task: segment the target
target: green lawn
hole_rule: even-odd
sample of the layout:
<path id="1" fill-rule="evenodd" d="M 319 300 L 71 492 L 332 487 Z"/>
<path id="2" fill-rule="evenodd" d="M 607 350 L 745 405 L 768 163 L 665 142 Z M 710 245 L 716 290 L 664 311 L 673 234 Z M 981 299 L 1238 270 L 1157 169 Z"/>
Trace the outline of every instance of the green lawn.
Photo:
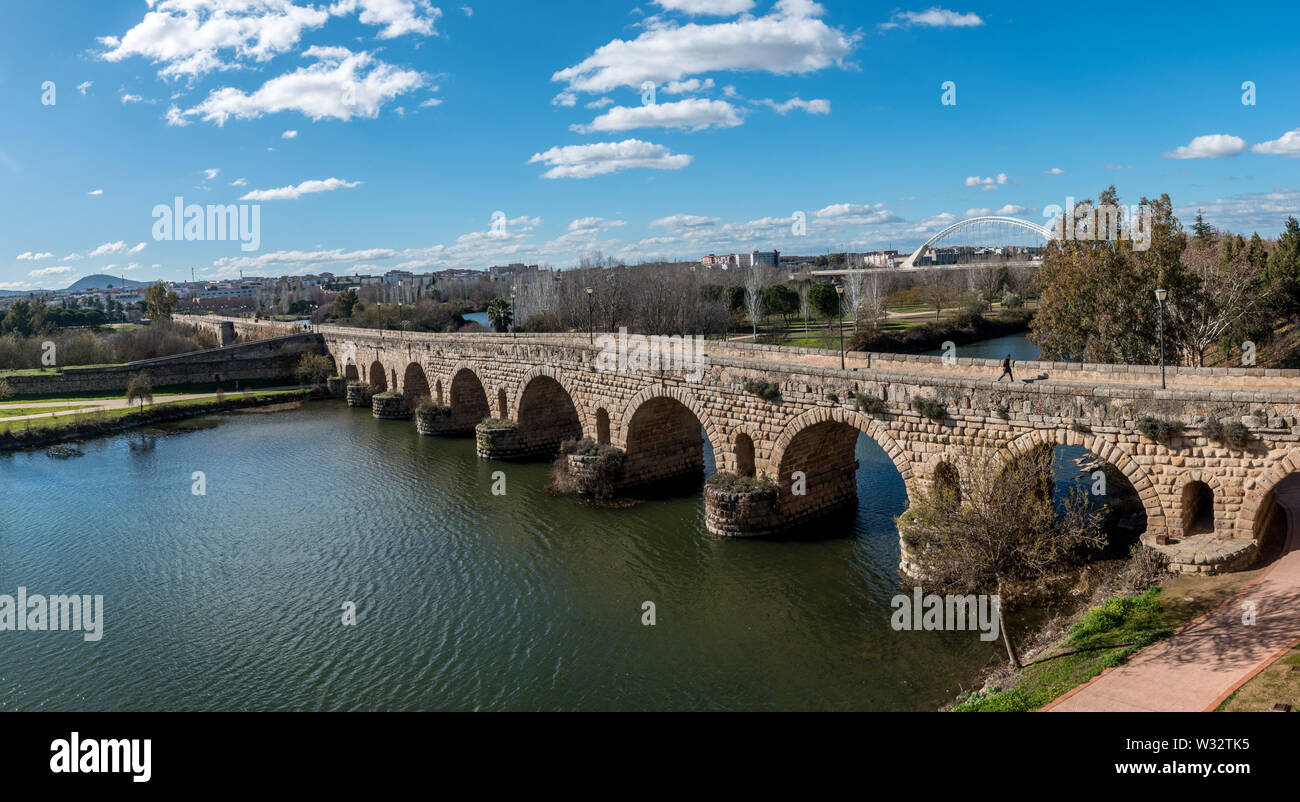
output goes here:
<path id="1" fill-rule="evenodd" d="M 140 405 L 130 407 L 45 418 L 18 420 L 8 420 L 0 419 L 0 433 L 53 428 L 71 427 L 81 423 L 93 421 L 110 422 L 140 412 Z M 147 410 L 170 408 L 215 407 L 224 402 L 212 397 L 144 405 Z M 263 391 L 248 393 L 246 397 L 255 398 L 285 397 L 289 398 L 302 396 L 306 391 L 298 389 L 288 390 Z M 225 400 L 233 400 L 244 397 L 243 393 L 233 394 Z"/>
<path id="2" fill-rule="evenodd" d="M 196 383 L 160 386 L 153 389 L 153 396 L 158 397 L 216 392 L 219 388 L 229 394 L 241 392 L 245 389 L 256 389 L 294 384 L 296 379 L 279 379 L 241 380 L 239 390 L 234 390 L 233 382 L 213 383 Z M 120 399 L 125 397 L 125 392 L 84 391 L 77 392 L 31 395 L 17 395 L 8 400 L 25 402 L 46 401 L 81 400 L 92 401 Z"/>
<path id="3" fill-rule="evenodd" d="M 66 405 L 43 407 L 17 407 L 0 405 L 0 418 L 13 417 L 60 412 L 79 409 L 83 409 L 86 407 L 79 405 Z"/>

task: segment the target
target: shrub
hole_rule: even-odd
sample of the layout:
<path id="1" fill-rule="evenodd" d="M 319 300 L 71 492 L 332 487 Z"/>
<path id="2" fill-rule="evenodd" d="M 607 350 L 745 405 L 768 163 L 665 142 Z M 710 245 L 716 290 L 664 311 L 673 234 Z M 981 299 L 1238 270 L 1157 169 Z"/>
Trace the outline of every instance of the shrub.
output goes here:
<path id="1" fill-rule="evenodd" d="M 1023 307 L 1024 302 L 1020 295 L 1006 288 L 1001 297 L 1001 306 L 1005 309 L 1017 309 Z"/>
<path id="2" fill-rule="evenodd" d="M 1004 404 L 999 404 L 995 411 L 999 418 L 1005 420 L 1009 420 L 1010 416 L 1008 407 Z"/>
<path id="3" fill-rule="evenodd" d="M 587 493 L 596 498 L 608 498 L 614 495 L 617 481 L 620 477 L 626 453 L 622 450 L 611 445 L 599 443 L 590 437 L 579 440 L 567 440 L 561 446 L 560 453 L 553 465 L 554 479 L 553 488 L 563 493 Z M 570 472 L 569 455 L 594 458 L 587 467 L 589 473 L 581 486 Z"/>
<path id="4" fill-rule="evenodd" d="M 1144 416 L 1137 421 L 1137 430 L 1148 439 L 1162 445 L 1169 445 L 1173 438 L 1179 435 L 1182 430 L 1182 424 L 1176 421 L 1148 416 Z"/>
<path id="5" fill-rule="evenodd" d="M 14 396 L 14 392 L 11 386 L 6 379 L 0 378 L 0 400 L 6 400 L 10 399 Z"/>
<path id="6" fill-rule="evenodd" d="M 749 493 L 775 496 L 778 491 L 777 484 L 764 477 L 755 477 L 741 476 L 728 472 L 717 472 L 708 478 L 706 485 L 718 492 L 735 493 Z"/>
<path id="7" fill-rule="evenodd" d="M 1235 448 L 1241 448 L 1247 445 L 1251 438 L 1251 434 L 1249 429 L 1245 425 L 1238 421 L 1233 421 L 1223 426 L 1223 442 Z"/>
<path id="8" fill-rule="evenodd" d="M 434 403 L 432 399 L 428 397 L 422 397 L 417 404 L 414 411 L 419 414 L 429 415 L 434 414 L 449 418 L 451 415 L 451 409 L 447 406 L 440 406 Z"/>
<path id="9" fill-rule="evenodd" d="M 860 393 L 856 395 L 856 403 L 858 411 L 868 414 L 874 415 L 883 413 L 886 408 L 886 402 L 881 398 Z"/>
<path id="10" fill-rule="evenodd" d="M 490 416 L 483 419 L 479 425 L 486 429 L 505 429 L 514 427 L 515 423 L 509 420 L 496 418 Z"/>
<path id="11" fill-rule="evenodd" d="M 1222 441 L 1224 436 L 1225 427 L 1219 419 L 1214 417 L 1209 417 L 1202 426 L 1202 434 L 1207 438 L 1216 441 Z"/>
<path id="12" fill-rule="evenodd" d="M 911 404 L 912 409 L 924 417 L 937 422 L 942 422 L 946 416 L 946 408 L 944 404 L 936 399 L 918 397 L 912 399 Z"/>
<path id="13" fill-rule="evenodd" d="M 743 389 L 748 392 L 770 402 L 773 402 L 779 399 L 781 395 L 779 384 L 766 379 L 758 379 L 746 378 L 743 384 Z"/>
<path id="14" fill-rule="evenodd" d="M 833 403 L 838 404 L 840 400 L 837 394 L 831 392 L 825 393 L 825 398 Z"/>

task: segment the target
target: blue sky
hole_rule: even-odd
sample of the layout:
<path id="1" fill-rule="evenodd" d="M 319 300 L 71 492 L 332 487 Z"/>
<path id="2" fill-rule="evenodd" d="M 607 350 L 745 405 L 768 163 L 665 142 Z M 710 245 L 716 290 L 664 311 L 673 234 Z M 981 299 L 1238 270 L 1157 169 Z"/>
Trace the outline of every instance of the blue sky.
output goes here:
<path id="1" fill-rule="evenodd" d="M 594 250 L 632 260 L 762 248 L 795 253 L 913 247 L 948 223 L 985 209 L 1043 222 L 1042 209 L 1116 185 L 1124 202 L 1167 191 L 1187 219 L 1201 206 L 1217 226 L 1274 236 L 1300 205 L 1300 72 L 1292 35 L 1300 19 L 1295 3 L 1243 4 L 1198 15 L 1182 5 L 1133 4 L 1106 18 L 1062 3 L 881 5 L 841 0 L 687 0 L 436 4 L 422 0 L 3 0 L 0 29 L 0 289 L 57 288 L 96 271 L 145 280 L 288 274 L 471 267 L 522 260 L 567 267 Z M 234 241 L 156 241 L 152 209 L 177 197 L 196 204 L 260 204 L 261 248 L 247 253 Z M 794 212 L 807 217 L 806 237 L 791 234 Z M 942 103 L 946 81 L 956 84 L 956 105 Z M 1242 104 L 1245 81 L 1255 84 L 1255 105 Z M 497 211 L 505 214 L 504 232 L 491 226 Z"/>

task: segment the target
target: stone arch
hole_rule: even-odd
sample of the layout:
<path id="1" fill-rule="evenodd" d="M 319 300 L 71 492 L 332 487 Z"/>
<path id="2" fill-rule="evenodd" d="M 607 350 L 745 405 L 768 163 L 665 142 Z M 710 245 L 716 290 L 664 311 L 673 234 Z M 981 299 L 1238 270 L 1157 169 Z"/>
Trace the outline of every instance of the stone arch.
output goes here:
<path id="1" fill-rule="evenodd" d="M 672 394 L 660 393 L 650 395 L 633 407 L 622 432 L 626 454 L 623 469 L 625 486 L 641 486 L 672 481 L 702 478 L 705 469 L 704 454 L 704 439 L 701 434 L 705 426 L 696 412 Z M 720 453 L 710 445 L 716 461 Z"/>
<path id="2" fill-rule="evenodd" d="M 916 492 L 916 473 L 902 446 L 893 438 L 880 421 L 856 411 L 837 406 L 815 408 L 796 417 L 785 426 L 774 447 L 768 470 L 779 486 L 782 515 L 790 525 L 857 503 L 857 469 L 856 448 L 859 434 L 865 434 L 877 443 L 893 463 L 903 481 L 909 504 Z M 803 493 L 795 493 L 796 471 L 802 473 Z"/>
<path id="3" fill-rule="evenodd" d="M 1124 474 L 1141 501 L 1147 518 L 1147 532 L 1158 533 L 1163 531 L 1168 523 L 1158 492 L 1142 466 L 1119 444 L 1094 433 L 1082 433 L 1067 429 L 1035 429 L 1016 438 L 1006 445 L 999 455 L 1006 462 L 1035 448 L 1046 446 L 1080 446 L 1103 461 L 1111 465 Z"/>
<path id="4" fill-rule="evenodd" d="M 1252 490 L 1247 494 L 1237 518 L 1235 537 L 1253 539 L 1258 542 L 1278 508 L 1276 491 L 1279 484 L 1295 473 L 1300 472 L 1300 450 L 1292 450 L 1278 460 L 1256 479 Z"/>
<path id="5" fill-rule="evenodd" d="M 599 407 L 596 411 L 596 439 L 598 443 L 605 444 L 609 444 L 611 436 L 609 412 L 603 407 Z"/>
<path id="6" fill-rule="evenodd" d="M 1187 534 L 1198 516 L 1206 512 L 1199 503 L 1203 500 L 1208 500 L 1210 505 L 1208 510 L 1213 531 L 1218 532 L 1230 529 L 1225 520 L 1226 504 L 1225 491 L 1219 477 L 1209 472 L 1193 470 L 1184 473 L 1180 478 L 1182 485 L 1177 497 L 1178 509 L 1178 534 Z"/>
<path id="7" fill-rule="evenodd" d="M 527 371 L 520 379 L 513 407 L 517 415 L 525 392 L 532 381 L 539 377 L 546 377 L 552 379 L 565 391 L 577 412 L 581 421 L 588 420 L 582 396 L 562 370 L 551 366 L 537 366 Z"/>
<path id="8" fill-rule="evenodd" d="M 451 424 L 453 429 L 464 431 L 472 430 L 476 425 L 491 414 L 484 385 L 475 371 L 467 365 L 459 365 L 454 367 L 450 376 L 448 401 L 451 412 Z"/>
<path id="9" fill-rule="evenodd" d="M 382 362 L 377 357 L 371 364 L 368 370 L 368 375 L 370 387 L 373 392 L 378 393 L 387 391 L 389 387 L 387 379 L 387 372 Z"/>
<path id="10" fill-rule="evenodd" d="M 572 395 L 560 380 L 546 371 L 537 371 L 523 384 L 517 400 L 515 421 L 520 442 L 525 452 L 530 455 L 552 457 L 564 441 L 582 439 L 583 431 L 580 414 Z M 504 388 L 498 390 L 498 403 L 504 403 L 506 398 Z"/>
<path id="11" fill-rule="evenodd" d="M 740 431 L 735 434 L 733 445 L 733 453 L 734 471 L 738 476 L 752 477 L 756 475 L 755 454 L 754 443 L 752 437 L 744 431 Z"/>
<path id="12" fill-rule="evenodd" d="M 427 377 L 423 367 L 419 362 L 410 362 L 405 369 L 402 382 L 402 391 L 405 401 L 413 408 L 421 400 L 428 400 L 432 397 Z"/>
<path id="13" fill-rule="evenodd" d="M 961 478 L 959 470 L 950 462 L 946 460 L 940 460 L 935 464 L 930 476 L 930 485 L 933 492 L 944 494 L 945 498 L 951 497 L 953 505 L 960 505 L 962 497 Z"/>
<path id="14" fill-rule="evenodd" d="M 614 438 L 614 445 L 626 449 L 629 425 L 632 417 L 641 405 L 654 398 L 668 398 L 679 402 L 691 412 L 704 428 L 711 448 L 716 458 L 725 452 L 726 440 L 716 422 L 704 406 L 690 393 L 678 387 L 655 384 L 644 388 L 635 395 L 623 406 L 617 433 Z"/>

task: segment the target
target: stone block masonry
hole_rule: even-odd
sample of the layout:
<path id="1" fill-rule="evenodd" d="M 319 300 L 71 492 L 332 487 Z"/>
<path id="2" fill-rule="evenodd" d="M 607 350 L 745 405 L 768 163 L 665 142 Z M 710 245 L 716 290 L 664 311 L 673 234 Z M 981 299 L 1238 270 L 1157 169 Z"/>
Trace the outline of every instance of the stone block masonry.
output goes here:
<path id="1" fill-rule="evenodd" d="M 561 439 L 588 437 L 625 449 L 628 480 L 653 484 L 698 468 L 704 435 L 720 470 L 766 477 L 779 486 L 780 527 L 792 526 L 856 501 L 854 444 L 862 433 L 881 445 L 912 496 L 954 465 L 964 450 L 988 450 L 1006 461 L 1037 447 L 1082 446 L 1130 482 L 1144 507 L 1148 533 L 1184 537 L 1189 484 L 1208 504 L 1212 543 L 1197 550 L 1198 555 L 1239 554 L 1223 541 L 1258 541 L 1275 506 L 1274 486 L 1300 468 L 1300 370 L 1172 368 L 1168 371 L 1169 389 L 1161 390 L 1158 366 L 1018 362 L 1016 374 L 1031 380 L 999 384 L 1000 361 L 960 358 L 947 365 L 939 357 L 850 353 L 842 371 L 838 352 L 708 341 L 702 378 L 668 370 L 616 371 L 598 369 L 598 348 L 576 335 L 424 334 L 322 326 L 320 335 L 342 374 L 370 382 L 372 374 L 398 393 L 412 365 L 437 403 L 447 403 L 456 426 L 471 427 L 489 415 L 517 423 L 511 432 L 493 432 L 495 446 L 480 453 L 552 457 Z M 1209 418 L 1246 423 L 1250 441 L 1239 449 L 1204 436 L 1201 425 Z M 1149 441 L 1137 428 L 1144 415 L 1179 421 L 1183 432 L 1164 444 Z M 769 530 L 760 520 L 773 511 L 753 509 L 754 526 L 725 524 L 718 515 L 709 526 L 720 534 Z M 746 379 L 776 382 L 781 396 L 768 401 L 744 390 Z M 943 406 L 942 420 L 932 420 L 913 409 L 915 399 L 930 399 Z M 850 392 L 883 400 L 883 410 L 871 414 L 858 411 Z M 806 494 L 793 493 L 795 472 L 805 476 Z"/>

